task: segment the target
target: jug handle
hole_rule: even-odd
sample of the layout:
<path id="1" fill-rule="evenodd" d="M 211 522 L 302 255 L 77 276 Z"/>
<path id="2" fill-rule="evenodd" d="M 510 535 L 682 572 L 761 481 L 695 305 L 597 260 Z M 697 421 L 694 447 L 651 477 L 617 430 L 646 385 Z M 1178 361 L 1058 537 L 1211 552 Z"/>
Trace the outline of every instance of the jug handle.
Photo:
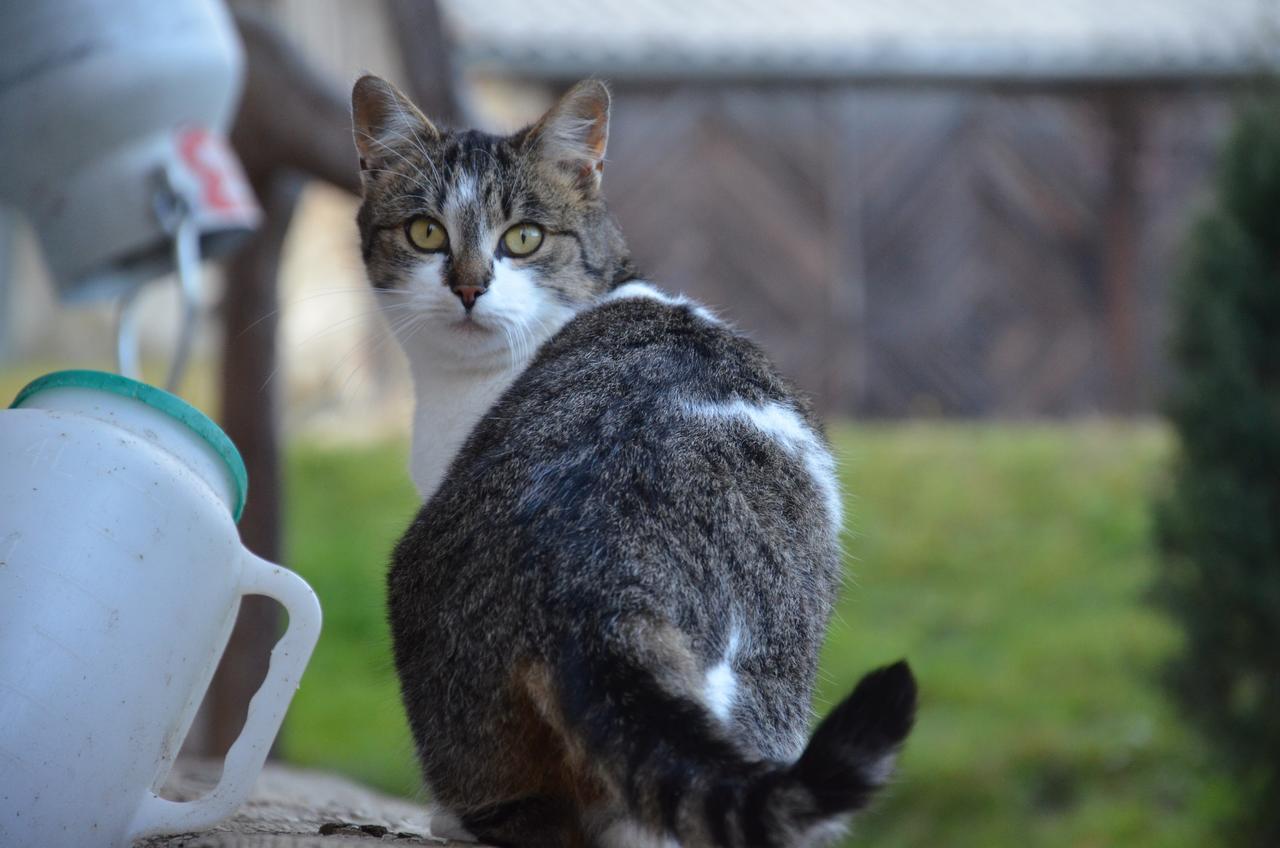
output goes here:
<path id="1" fill-rule="evenodd" d="M 263 683 L 250 701 L 243 730 L 227 752 L 219 782 L 207 795 L 191 801 L 181 802 L 169 801 L 149 789 L 130 826 L 130 839 L 161 833 L 181 833 L 202 830 L 231 815 L 247 798 L 262 767 L 318 638 L 321 624 L 321 608 L 313 590 L 296 574 L 245 550 L 240 589 L 241 595 L 256 594 L 274 598 L 286 608 L 289 618 L 287 630 L 271 651 L 268 671 Z"/>

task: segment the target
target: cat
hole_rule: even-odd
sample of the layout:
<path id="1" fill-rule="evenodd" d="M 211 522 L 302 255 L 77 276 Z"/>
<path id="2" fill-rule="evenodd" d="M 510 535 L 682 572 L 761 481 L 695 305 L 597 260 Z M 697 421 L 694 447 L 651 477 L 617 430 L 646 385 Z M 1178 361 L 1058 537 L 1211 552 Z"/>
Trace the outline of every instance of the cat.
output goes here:
<path id="1" fill-rule="evenodd" d="M 353 120 L 364 188 L 358 223 L 366 271 L 410 363 L 416 394 L 411 470 L 425 503 L 394 550 L 388 581 L 389 619 L 402 696 L 428 788 L 451 834 L 512 846 L 777 846 L 828 845 L 886 781 L 914 719 L 917 686 L 905 661 L 873 671 L 807 736 L 818 654 L 840 580 L 841 501 L 831 454 L 808 403 L 777 372 L 760 349 L 702 305 L 662 291 L 640 277 L 601 193 L 611 96 L 600 81 L 579 82 L 534 125 L 508 136 L 438 129 L 390 83 L 366 75 L 353 90 Z"/>

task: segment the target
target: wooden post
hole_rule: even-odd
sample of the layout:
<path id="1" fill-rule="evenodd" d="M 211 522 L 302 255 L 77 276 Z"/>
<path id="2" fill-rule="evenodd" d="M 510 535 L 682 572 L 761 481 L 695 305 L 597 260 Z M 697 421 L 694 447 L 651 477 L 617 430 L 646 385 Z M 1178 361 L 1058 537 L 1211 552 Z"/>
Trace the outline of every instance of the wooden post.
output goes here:
<path id="1" fill-rule="evenodd" d="M 275 563 L 283 560 L 281 513 L 281 464 L 279 430 L 280 381 L 272 379 L 277 359 L 278 300 L 276 278 L 282 248 L 302 185 L 300 178 L 289 175 L 274 175 L 253 185 L 264 212 L 263 226 L 226 266 L 227 289 L 223 303 L 223 366 L 221 388 L 223 426 L 244 459 L 251 483 L 240 527 L 241 541 L 253 552 Z M 210 692 L 211 723 L 208 750 L 216 755 L 224 754 L 241 731 L 248 703 L 266 675 L 270 650 L 279 634 L 279 609 L 276 602 L 260 596 L 245 597 L 225 657 L 215 676 Z"/>
<path id="2" fill-rule="evenodd" d="M 409 93 L 420 109 L 430 118 L 446 124 L 455 124 L 464 118 L 464 112 L 458 98 L 448 38 L 438 3 L 433 0 L 388 0 L 388 10 L 406 73 Z"/>
<path id="3" fill-rule="evenodd" d="M 828 294 L 824 319 L 824 380 L 825 408 L 828 413 L 857 414 L 865 412 L 869 369 L 866 313 L 867 306 L 865 261 L 863 254 L 861 205 L 863 200 L 856 124 L 847 113 L 854 102 L 849 88 L 828 86 L 820 89 L 820 120 L 825 132 L 824 157 L 827 233 Z"/>
<path id="4" fill-rule="evenodd" d="M 14 257 L 16 216 L 9 210 L 0 207 L 0 362 L 4 362 L 11 355 L 13 327 L 13 312 L 10 302 L 13 297 Z"/>
<path id="5" fill-rule="evenodd" d="M 227 285 L 223 305 L 224 333 L 221 389 L 223 426 L 245 459 L 250 481 L 249 494 L 240 528 L 243 543 L 254 552 L 277 563 L 283 559 L 282 480 L 278 394 L 282 382 L 271 378 L 276 373 L 278 312 L 277 275 L 281 252 L 305 177 L 316 177 L 355 193 L 359 191 L 357 159 L 351 140 L 347 97 L 320 79 L 266 16 L 238 12 L 236 21 L 248 55 L 245 94 L 230 138 L 264 210 L 263 226 L 227 264 Z M 245 598 L 233 634 L 206 700 L 203 727 L 198 727 L 186 750 L 220 758 L 240 732 L 249 702 L 265 675 L 271 649 L 279 635 L 279 606 L 263 597 Z"/>
<path id="6" fill-rule="evenodd" d="M 1138 207 L 1138 151 L 1141 141 L 1140 101 L 1133 92 L 1121 89 L 1102 94 L 1108 130 L 1108 180 L 1103 217 L 1103 278 L 1106 332 L 1110 379 L 1108 389 L 1109 411 L 1131 415 L 1139 406 L 1137 349 L 1138 337 L 1136 274 L 1136 257 L 1139 234 Z"/>

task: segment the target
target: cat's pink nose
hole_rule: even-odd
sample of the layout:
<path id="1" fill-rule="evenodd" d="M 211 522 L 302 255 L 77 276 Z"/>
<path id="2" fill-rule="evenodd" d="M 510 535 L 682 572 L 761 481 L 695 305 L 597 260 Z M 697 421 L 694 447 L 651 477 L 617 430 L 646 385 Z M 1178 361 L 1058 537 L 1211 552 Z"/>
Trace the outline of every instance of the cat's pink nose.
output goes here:
<path id="1" fill-rule="evenodd" d="M 461 286 L 453 289 L 454 293 L 458 296 L 467 312 L 471 311 L 478 297 L 485 293 L 487 289 L 474 286 Z"/>

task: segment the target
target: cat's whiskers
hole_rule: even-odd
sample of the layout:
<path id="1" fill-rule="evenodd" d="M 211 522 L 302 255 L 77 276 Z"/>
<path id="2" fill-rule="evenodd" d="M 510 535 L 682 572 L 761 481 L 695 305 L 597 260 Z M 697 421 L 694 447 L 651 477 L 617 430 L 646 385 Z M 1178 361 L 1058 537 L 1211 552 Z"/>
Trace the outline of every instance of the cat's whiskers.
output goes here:
<path id="1" fill-rule="evenodd" d="M 509 371 L 515 372 L 523 361 L 521 340 L 517 322 L 504 315 L 504 320 L 498 323 L 502 330 L 507 342 L 509 357 Z"/>
<path id="2" fill-rule="evenodd" d="M 359 133 L 389 153 L 398 157 L 413 169 L 420 180 L 423 188 L 428 187 L 428 177 L 415 162 L 399 150 L 381 139 L 366 132 Z M 407 136 L 393 129 L 387 128 L 384 133 L 408 142 L 431 168 L 436 181 L 438 182 L 442 179 L 438 169 L 425 150 L 418 141 Z"/>
<path id="3" fill-rule="evenodd" d="M 487 317 L 493 324 L 502 330 L 510 352 L 509 361 L 509 371 L 514 372 L 520 371 L 532 358 L 538 344 L 537 337 L 530 327 L 530 320 L 538 321 L 540 326 L 545 329 L 546 323 L 534 315 L 513 316 L 503 313 L 495 313 Z"/>
<path id="4" fill-rule="evenodd" d="M 384 151 L 398 157 L 415 170 L 424 182 L 427 178 L 426 174 L 422 172 L 412 160 L 382 138 L 360 130 L 360 135 L 377 145 Z M 425 150 L 413 139 L 394 129 L 387 127 L 383 129 L 382 134 L 403 141 L 407 141 L 416 153 L 422 153 L 426 162 L 432 166 L 434 175 L 439 179 L 439 173 L 434 164 L 425 154 Z"/>
<path id="5" fill-rule="evenodd" d="M 366 286 L 346 287 L 310 293 L 290 300 L 278 307 L 267 311 L 246 326 L 236 337 L 242 336 L 259 325 L 264 321 L 281 314 L 284 310 L 313 300 L 320 297 L 342 294 L 362 294 L 367 293 L 371 290 Z M 383 294 L 408 294 L 407 292 L 395 291 L 384 291 Z"/>
<path id="6" fill-rule="evenodd" d="M 513 325 L 505 323 L 500 325 L 506 338 L 510 362 L 509 370 L 513 372 L 519 367 L 519 359 L 517 351 L 518 344 Z"/>
<path id="7" fill-rule="evenodd" d="M 511 330 L 512 345 L 511 350 L 511 367 L 512 373 L 522 370 L 529 361 L 529 341 L 523 320 L 513 319 L 508 325 Z"/>
<path id="8" fill-rule="evenodd" d="M 394 315 L 400 312 L 412 311 L 416 309 L 416 304 L 403 302 L 391 304 L 377 303 L 373 309 L 366 310 L 336 321 L 317 331 L 307 338 L 299 342 L 295 343 L 295 347 L 301 347 L 347 326 L 352 323 L 375 316 L 381 316 Z"/>
<path id="9" fill-rule="evenodd" d="M 400 340 L 401 345 L 407 347 L 424 327 L 429 326 L 431 322 L 428 315 L 419 315 L 402 325 L 397 332 L 405 335 Z M 344 383 L 344 390 L 347 383 L 360 369 L 363 363 L 358 363 Z M 375 352 L 394 334 L 389 334 L 381 340 L 378 348 L 370 352 Z"/>
<path id="10" fill-rule="evenodd" d="M 425 192 L 431 188 L 430 184 L 421 179 L 417 178 L 413 175 L 386 168 L 378 168 L 368 167 L 364 169 L 365 173 L 380 173 L 392 175 L 394 177 L 407 179 L 413 185 Z"/>
<path id="11" fill-rule="evenodd" d="M 431 166 L 437 180 L 441 180 L 441 175 L 421 141 L 416 135 L 411 138 L 407 138 L 401 133 L 388 127 L 384 127 L 384 131 L 388 131 L 398 138 L 409 141 L 417 153 L 421 154 L 424 160 Z M 401 103 L 395 103 L 397 114 L 402 122 L 402 126 L 411 123 L 409 117 Z"/>
<path id="12" fill-rule="evenodd" d="M 366 354 L 365 361 L 358 361 L 344 380 L 340 388 L 345 391 L 352 378 L 367 364 L 367 360 L 380 351 L 389 340 L 397 338 L 409 330 L 409 338 L 416 332 L 415 322 L 427 320 L 416 310 L 409 309 L 407 314 L 388 319 L 378 334 L 364 337 L 333 367 L 331 374 L 336 378 L 349 359 L 358 352 Z M 410 303 L 405 307 L 413 307 Z"/>
<path id="13" fill-rule="evenodd" d="M 521 366 L 526 365 L 532 357 L 534 348 L 534 336 L 527 323 L 521 322 L 519 326 L 519 331 L 521 338 L 522 349 L 521 354 Z"/>
<path id="14" fill-rule="evenodd" d="M 538 348 L 558 330 L 562 322 L 555 322 L 534 312 L 522 317 L 522 327 L 528 339 L 528 348 L 526 362 L 531 361 Z M 534 323 L 538 332 L 535 333 Z"/>
<path id="15" fill-rule="evenodd" d="M 421 193 L 405 193 L 388 198 L 385 202 L 389 205 L 404 200 L 416 201 L 419 206 L 423 203 L 423 198 Z"/>
<path id="16" fill-rule="evenodd" d="M 380 314 L 384 316 L 389 312 L 412 310 L 413 304 L 378 304 L 377 308 L 342 319 L 321 329 L 302 341 L 295 343 L 292 347 L 299 348 L 323 336 L 333 332 L 355 321 Z M 278 375 L 284 366 L 283 361 L 279 361 L 259 388 L 260 392 L 265 390 Z M 335 371 L 364 344 L 369 342 L 370 337 L 366 336 L 359 340 L 335 367 Z M 378 334 L 373 338 L 384 337 L 388 331 L 384 324 L 391 320 L 377 323 Z"/>
<path id="17" fill-rule="evenodd" d="M 291 348 L 300 348 L 328 334 L 336 331 L 354 322 L 380 314 L 386 311 L 386 307 L 381 307 L 343 318 L 317 331 L 301 341 L 292 344 Z M 265 390 L 281 371 L 284 366 L 283 360 L 277 360 L 276 364 L 260 386 L 259 391 Z M 259 323 L 271 316 L 264 316 L 254 323 Z"/>
<path id="18" fill-rule="evenodd" d="M 371 347 L 365 351 L 366 355 L 363 360 L 357 360 L 349 373 L 341 384 L 340 391 L 345 393 L 351 381 L 372 358 L 377 355 L 391 339 L 396 338 L 396 332 L 387 331 L 377 337 Z M 411 316 L 408 320 L 408 326 L 413 327 L 414 320 L 420 320 L 420 316 Z M 400 332 L 404 332 L 405 328 L 402 326 Z"/>

